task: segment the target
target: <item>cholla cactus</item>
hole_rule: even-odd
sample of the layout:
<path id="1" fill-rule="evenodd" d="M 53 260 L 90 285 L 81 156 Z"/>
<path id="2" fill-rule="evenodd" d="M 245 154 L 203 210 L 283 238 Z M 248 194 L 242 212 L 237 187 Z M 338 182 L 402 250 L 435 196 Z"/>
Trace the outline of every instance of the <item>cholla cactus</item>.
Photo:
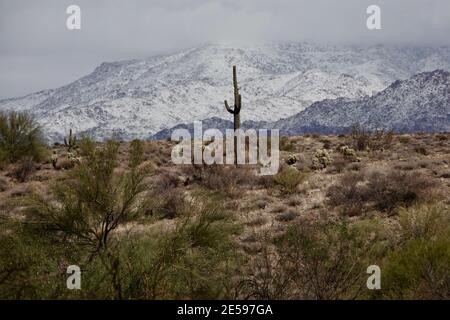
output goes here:
<path id="1" fill-rule="evenodd" d="M 72 165 L 81 164 L 82 160 L 82 158 L 80 157 L 75 156 L 73 153 L 69 152 L 67 154 L 67 158 L 74 164 Z"/>
<path id="2" fill-rule="evenodd" d="M 326 149 L 317 149 L 316 152 L 312 161 L 312 168 L 315 170 L 320 170 L 325 168 L 331 164 L 333 160 L 332 155 L 331 157 L 331 152 Z"/>
<path id="3" fill-rule="evenodd" d="M 355 159 L 357 155 L 355 150 L 346 145 L 339 148 L 339 151 L 344 157 L 345 158 Z"/>
<path id="4" fill-rule="evenodd" d="M 299 157 L 295 154 L 291 154 L 291 156 L 290 154 L 286 160 L 286 163 L 289 165 L 293 165 L 299 161 Z"/>

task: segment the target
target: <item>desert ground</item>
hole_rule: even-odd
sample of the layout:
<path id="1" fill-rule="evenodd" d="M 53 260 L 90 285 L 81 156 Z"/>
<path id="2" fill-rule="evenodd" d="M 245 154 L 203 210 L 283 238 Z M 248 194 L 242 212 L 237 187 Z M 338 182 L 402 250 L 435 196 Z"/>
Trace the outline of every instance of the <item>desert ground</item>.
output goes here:
<path id="1" fill-rule="evenodd" d="M 29 159 L 2 165 L 0 172 L 0 229 L 1 235 L 0 298 L 33 298 L 194 299 L 410 299 L 449 299 L 450 285 L 450 133 L 376 134 L 320 135 L 315 134 L 280 138 L 280 170 L 276 176 L 257 176 L 255 167 L 244 165 L 173 165 L 170 152 L 175 143 L 170 141 L 117 142 L 117 161 L 103 172 L 97 167 L 114 158 L 114 151 L 92 155 L 92 150 L 107 149 L 106 143 L 96 143 L 89 155 L 80 141 L 70 150 L 63 144 L 53 144 L 44 160 L 34 161 Z M 66 285 L 66 266 L 75 264 L 82 268 L 82 290 L 67 290 Z M 381 266 L 381 290 L 369 290 L 366 285 L 368 265 Z M 131 200 L 126 195 L 134 178 L 139 180 Z M 131 165 L 136 144 L 140 153 L 138 164 Z M 101 229 L 113 219 L 111 229 Z M 95 214 L 95 200 L 101 213 Z M 100 192 L 100 197 L 93 196 L 89 193 Z M 93 215 L 87 218 L 78 215 Z"/>

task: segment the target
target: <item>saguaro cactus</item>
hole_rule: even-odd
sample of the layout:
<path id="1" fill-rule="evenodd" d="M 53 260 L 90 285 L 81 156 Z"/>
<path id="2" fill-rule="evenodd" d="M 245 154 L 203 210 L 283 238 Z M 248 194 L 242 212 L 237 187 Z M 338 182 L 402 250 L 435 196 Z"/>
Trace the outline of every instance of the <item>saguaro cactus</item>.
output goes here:
<path id="1" fill-rule="evenodd" d="M 228 112 L 234 115 L 234 129 L 235 131 L 240 128 L 240 122 L 241 100 L 241 96 L 239 93 L 239 89 L 237 79 L 237 75 L 236 66 L 233 66 L 233 79 L 234 95 L 234 99 L 235 103 L 233 108 L 230 107 L 226 99 L 224 102 L 225 106 L 225 107 Z"/>
<path id="2" fill-rule="evenodd" d="M 69 136 L 66 140 L 66 138 L 64 138 L 64 143 L 67 148 L 68 148 L 68 152 L 71 152 L 72 148 L 74 148 L 76 146 L 77 140 L 75 136 L 75 135 L 72 134 L 72 130 L 71 128 L 69 132 Z"/>
<path id="3" fill-rule="evenodd" d="M 237 73 L 236 66 L 233 66 L 233 76 L 234 98 L 234 106 L 230 107 L 226 99 L 224 102 L 226 110 L 234 116 L 234 131 L 238 130 L 240 127 L 240 122 L 241 100 L 241 96 L 239 92 L 239 90 L 237 78 Z M 237 138 L 235 135 L 234 140 L 234 153 L 235 163 L 237 166 Z"/>

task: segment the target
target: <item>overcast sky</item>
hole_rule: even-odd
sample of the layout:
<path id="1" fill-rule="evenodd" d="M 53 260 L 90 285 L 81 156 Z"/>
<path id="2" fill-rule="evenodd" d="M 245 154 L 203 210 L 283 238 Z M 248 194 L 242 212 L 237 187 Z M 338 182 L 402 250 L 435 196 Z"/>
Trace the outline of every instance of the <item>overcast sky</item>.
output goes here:
<path id="1" fill-rule="evenodd" d="M 265 42 L 306 41 L 337 44 L 365 44 L 378 43 L 420 45 L 450 45 L 450 0 L 142 0 L 0 0 L 0 98 L 12 97 L 66 84 L 90 72 L 103 61 L 147 57 L 155 54 L 170 52 L 208 42 Z M 370 31 L 366 28 L 366 8 L 374 3 L 381 7 L 382 30 Z M 71 3 L 81 7 L 81 31 L 66 30 L 66 9 Z"/>

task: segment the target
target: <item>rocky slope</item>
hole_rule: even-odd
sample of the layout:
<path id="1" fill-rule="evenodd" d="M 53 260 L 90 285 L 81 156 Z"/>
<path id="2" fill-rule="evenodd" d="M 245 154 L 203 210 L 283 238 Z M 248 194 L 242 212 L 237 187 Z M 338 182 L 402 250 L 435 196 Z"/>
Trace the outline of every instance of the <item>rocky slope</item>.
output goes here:
<path id="1" fill-rule="evenodd" d="M 430 132 L 450 131 L 450 73 L 442 70 L 438 70 L 431 72 L 421 73 L 409 79 L 395 82 L 386 89 L 376 95 L 353 100 L 345 98 L 316 102 L 305 110 L 291 117 L 276 122 L 271 125 L 290 135 L 308 132 L 318 132 L 339 133 L 344 131 L 353 124 L 358 123 L 364 127 L 372 130 L 383 128 L 388 130 L 393 129 L 398 132 L 417 132 L 421 131 Z"/>

